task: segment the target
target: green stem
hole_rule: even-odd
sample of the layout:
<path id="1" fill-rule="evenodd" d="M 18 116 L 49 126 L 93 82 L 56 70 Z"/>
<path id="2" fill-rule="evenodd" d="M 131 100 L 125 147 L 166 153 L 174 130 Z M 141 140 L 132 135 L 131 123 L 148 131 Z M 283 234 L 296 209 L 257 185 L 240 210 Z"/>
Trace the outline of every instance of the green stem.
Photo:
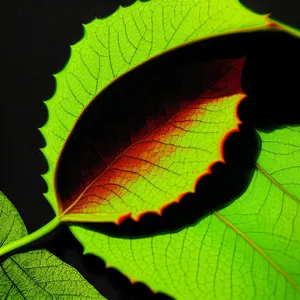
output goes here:
<path id="1" fill-rule="evenodd" d="M 49 233 L 58 226 L 61 222 L 59 218 L 57 216 L 48 223 L 34 232 L 21 238 L 21 239 L 14 241 L 0 248 L 0 257 L 12 251 L 28 244 L 42 237 L 48 233 Z"/>

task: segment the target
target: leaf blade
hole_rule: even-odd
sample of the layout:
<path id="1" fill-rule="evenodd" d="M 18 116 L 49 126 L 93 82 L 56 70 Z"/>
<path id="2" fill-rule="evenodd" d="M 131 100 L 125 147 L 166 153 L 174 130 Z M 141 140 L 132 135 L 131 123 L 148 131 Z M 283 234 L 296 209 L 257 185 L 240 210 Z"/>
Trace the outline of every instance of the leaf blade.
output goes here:
<path id="1" fill-rule="evenodd" d="M 232 131 L 237 131 L 240 121 L 237 116 L 237 107 L 245 96 L 241 87 L 240 80 L 245 58 L 214 61 L 214 66 L 217 66 L 217 76 L 209 87 L 205 89 L 201 95 L 185 104 L 178 112 L 162 125 L 154 130 L 150 130 L 148 134 L 134 143 L 116 157 L 113 162 L 90 183 L 75 201 L 63 211 L 59 218 L 63 221 L 77 221 L 98 222 L 109 221 L 118 223 L 126 217 L 130 215 L 132 219 L 138 220 L 146 212 L 152 212 L 160 214 L 164 207 L 174 202 L 179 202 L 183 196 L 190 192 L 194 192 L 198 179 L 210 171 L 210 167 L 218 161 L 223 161 L 223 154 L 222 149 L 224 140 Z M 205 69 L 209 69 L 210 63 L 207 63 Z"/>
<path id="2" fill-rule="evenodd" d="M 101 20 L 97 20 L 85 25 L 86 33 L 84 40 L 71 47 L 72 58 L 62 71 L 55 75 L 57 82 L 57 89 L 55 95 L 46 103 L 49 113 L 49 121 L 40 129 L 47 142 L 46 148 L 41 149 L 48 162 L 49 170 L 43 176 L 49 187 L 46 197 L 57 214 L 58 208 L 54 186 L 55 166 L 67 137 L 77 118 L 94 96 L 114 80 L 126 72 L 136 67 L 145 61 L 172 49 L 180 45 L 218 35 L 251 30 L 267 29 L 271 22 L 264 16 L 253 13 L 246 9 L 236 0 L 214 2 L 212 1 L 206 3 L 189 1 L 182 3 L 172 0 L 167 1 L 152 1 L 144 3 L 138 2 L 127 8 L 119 8 L 111 17 Z M 126 53 L 121 49 L 121 45 L 128 49 Z"/>
<path id="3" fill-rule="evenodd" d="M 15 240 L 19 239 L 27 234 L 27 231 L 23 221 L 14 206 L 9 202 L 4 194 L 0 191 L 0 222 L 2 229 L 0 232 L 0 243 L 1 247 L 10 243 Z"/>

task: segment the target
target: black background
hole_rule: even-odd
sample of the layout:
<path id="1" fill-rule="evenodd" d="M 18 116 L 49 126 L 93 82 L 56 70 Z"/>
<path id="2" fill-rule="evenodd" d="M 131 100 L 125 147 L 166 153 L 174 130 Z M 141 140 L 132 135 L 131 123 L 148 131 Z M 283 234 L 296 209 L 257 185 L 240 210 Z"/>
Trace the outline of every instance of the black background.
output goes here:
<path id="1" fill-rule="evenodd" d="M 83 35 L 82 23 L 88 23 L 96 17 L 103 18 L 114 12 L 119 5 L 130 6 L 133 1 L 97 0 L 7 1 L 0 0 L 1 68 L 0 111 L 0 189 L 17 208 L 23 219 L 29 232 L 35 231 L 53 218 L 53 212 L 43 195 L 48 188 L 40 175 L 47 171 L 47 164 L 39 149 L 45 146 L 45 142 L 38 130 L 46 122 L 48 113 L 44 101 L 53 95 L 55 88 L 55 81 L 52 75 L 62 69 L 70 55 L 70 44 L 76 43 Z M 257 145 L 253 128 L 270 130 L 285 124 L 300 123 L 299 111 L 296 106 L 300 98 L 300 67 L 300 42 L 294 38 L 284 34 L 268 35 L 257 34 L 241 44 L 249 52 L 242 80 L 244 92 L 249 96 L 240 109 L 240 117 L 246 125 L 242 128 L 240 137 L 233 138 L 228 143 L 227 157 L 237 163 L 247 155 L 255 153 Z M 66 226 L 62 226 L 31 247 L 45 247 L 78 270 L 105 296 L 110 299 L 143 299 L 147 297 L 168 298 L 162 294 L 153 295 L 147 287 L 141 284 L 131 285 L 127 279 L 114 269 L 105 269 L 104 262 L 89 255 L 85 256 L 81 255 L 83 249 L 71 234 Z M 272 17 L 294 26 L 300 28 L 300 1 L 248 1 L 241 2 L 258 13 L 272 13 Z M 251 149 L 237 156 L 234 150 L 236 145 Z M 229 196 L 242 191 L 230 185 L 227 189 Z M 107 225 L 102 231 L 117 233 L 117 229 Z M 131 229 L 130 234 L 137 234 L 137 225 L 127 224 Z M 176 215 L 175 211 L 170 213 L 165 223 Z M 231 40 L 234 53 L 234 45 L 238 45 L 240 40 Z M 227 173 L 221 168 L 216 167 L 216 172 Z M 185 225 L 183 219 L 182 224 L 172 224 L 176 228 Z M 198 218 L 190 219 L 185 223 L 193 223 Z M 145 229 L 150 221 L 145 220 Z M 190 53 L 197 50 L 191 48 Z"/>

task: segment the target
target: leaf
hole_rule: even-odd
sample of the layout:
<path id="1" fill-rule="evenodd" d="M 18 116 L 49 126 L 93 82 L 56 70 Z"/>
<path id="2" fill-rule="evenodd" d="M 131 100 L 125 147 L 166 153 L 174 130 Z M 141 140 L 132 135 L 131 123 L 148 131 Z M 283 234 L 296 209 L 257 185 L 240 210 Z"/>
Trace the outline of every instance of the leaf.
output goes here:
<path id="1" fill-rule="evenodd" d="M 71 48 L 71 59 L 63 70 L 55 75 L 57 82 L 56 92 L 50 101 L 46 102 L 49 112 L 49 117 L 48 121 L 41 131 L 46 140 L 46 147 L 42 150 L 48 162 L 49 171 L 43 176 L 48 185 L 48 191 L 45 196 L 57 214 L 61 213 L 58 207 L 54 176 L 57 162 L 69 134 L 81 113 L 97 94 L 119 77 L 148 60 L 179 46 L 198 41 L 210 37 L 237 32 L 245 32 L 251 30 L 265 30 L 274 28 L 275 23 L 271 22 L 266 15 L 258 15 L 247 10 L 236 0 L 208 1 L 197 1 L 157 0 L 143 3 L 139 1 L 127 8 L 120 7 L 114 14 L 107 18 L 100 20 L 95 20 L 85 26 L 85 34 L 84 39 Z"/>
<path id="2" fill-rule="evenodd" d="M 46 250 L 42 249 L 13 255 L 0 263 L 0 299 L 71 299 L 106 299 L 99 294 L 95 288 L 91 285 L 72 267 L 62 261 Z M 4 246 L 27 235 L 27 230 L 21 218 L 15 208 L 5 196 L 4 194 L 0 192 L 0 245 Z"/>
<path id="3" fill-rule="evenodd" d="M 145 282 L 156 292 L 164 292 L 177 299 L 300 299 L 300 217 L 299 204 L 300 190 L 299 186 L 300 172 L 300 126 L 280 129 L 268 134 L 261 132 L 262 148 L 255 172 L 247 191 L 230 205 L 220 211 L 216 211 L 197 223 L 176 233 L 136 239 L 126 239 L 111 237 L 75 226 L 70 226 L 73 233 L 85 247 L 84 252 L 96 255 L 105 260 L 107 267 L 113 266 L 133 280 Z"/>
<path id="4" fill-rule="evenodd" d="M 86 31 L 84 39 L 71 48 L 71 58 L 65 68 L 55 76 L 57 80 L 57 89 L 51 100 L 46 103 L 49 110 L 49 119 L 41 131 L 46 141 L 46 146 L 42 151 L 49 165 L 48 172 L 43 176 L 49 188 L 45 195 L 57 215 L 51 222 L 20 242 L 16 241 L 0 249 L 0 256 L 31 242 L 50 231 L 63 221 L 102 221 L 113 220 L 111 217 L 89 219 L 78 214 L 69 219 L 65 215 L 66 209 L 61 210 L 62 205 L 56 190 L 55 174 L 58 173 L 57 165 L 71 131 L 87 107 L 97 95 L 106 89 L 127 72 L 131 71 L 149 60 L 188 44 L 197 42 L 208 38 L 229 34 L 260 30 L 282 30 L 298 36 L 298 31 L 277 22 L 271 21 L 268 15 L 258 15 L 246 9 L 236 0 L 206 1 L 208 2 L 187 0 L 179 2 L 174 0 L 154 0 L 149 2 L 137 2 L 127 8 L 119 8 L 117 12 L 105 19 L 93 21 L 85 26 Z M 119 212 L 114 220 L 120 221 L 122 217 Z M 135 211 L 134 217 L 139 218 L 141 212 Z"/>
<path id="5" fill-rule="evenodd" d="M 150 211 L 159 213 L 166 205 L 179 200 L 188 192 L 194 192 L 194 187 L 198 178 L 206 174 L 214 162 L 223 160 L 222 152 L 223 140 L 230 132 L 238 130 L 239 121 L 236 113 L 238 105 L 244 97 L 240 82 L 241 72 L 246 58 L 208 62 L 201 69 L 198 63 L 193 64 L 194 71 L 188 66 L 188 72 L 193 74 L 202 73 L 209 89 L 198 83 L 188 85 L 187 90 L 195 89 L 198 95 L 199 85 L 203 91 L 200 96 L 189 99 L 178 98 L 176 87 L 174 92 L 177 96 L 168 109 L 160 104 L 165 111 L 159 114 L 156 119 L 151 118 L 151 123 L 146 124 L 146 132 L 142 138 L 140 133 L 133 136 L 134 140 L 129 146 L 114 155 L 110 148 L 107 155 L 101 155 L 107 147 L 108 142 L 101 139 L 102 132 L 98 130 L 94 134 L 85 127 L 95 127 L 94 124 L 82 126 L 83 135 L 79 136 L 74 133 L 73 139 L 77 140 L 75 145 L 62 154 L 71 157 L 65 167 L 70 170 L 59 175 L 64 179 L 63 189 L 68 190 L 66 186 L 75 183 L 76 193 L 74 197 L 62 197 L 57 186 L 57 192 L 62 204 L 60 211 L 60 221 L 86 221 L 93 222 L 106 221 L 119 222 L 130 214 L 133 219 L 139 219 L 142 214 Z M 102 119 L 109 116 L 104 122 L 107 128 L 117 123 L 118 114 L 114 117 L 115 104 L 108 95 L 108 100 L 106 104 L 101 106 L 101 113 L 97 110 L 95 106 L 91 107 L 97 118 Z M 197 75 L 188 76 L 184 67 L 183 71 L 176 68 L 176 75 L 181 78 L 192 78 Z M 138 99 L 145 111 L 147 103 L 144 96 L 139 94 Z M 74 174 L 78 169 L 79 182 L 83 182 L 81 190 Z M 95 161 L 92 157 L 89 147 L 96 148 Z M 78 156 L 73 156 L 80 144 L 83 145 Z M 103 168 L 99 168 L 108 155 L 109 160 Z M 90 168 L 83 168 L 83 163 L 88 160 Z M 123 121 L 119 123 L 122 129 L 128 125 Z M 85 118 L 89 120 L 91 115 L 85 110 Z M 58 173 L 63 171 L 58 162 Z M 88 141 L 91 135 L 96 136 L 91 138 L 91 145 Z M 182 80 L 180 92 L 184 89 Z M 117 127 L 115 135 L 121 130 Z M 136 117 L 134 113 L 128 119 Z M 138 114 L 142 114 L 141 110 L 137 109 Z M 157 102 L 162 101 L 155 96 Z M 150 96 L 149 101 L 155 102 Z M 103 102 L 104 98 L 96 99 Z M 94 139 L 102 141 L 97 143 Z M 176 104 L 181 107 L 176 108 Z"/>

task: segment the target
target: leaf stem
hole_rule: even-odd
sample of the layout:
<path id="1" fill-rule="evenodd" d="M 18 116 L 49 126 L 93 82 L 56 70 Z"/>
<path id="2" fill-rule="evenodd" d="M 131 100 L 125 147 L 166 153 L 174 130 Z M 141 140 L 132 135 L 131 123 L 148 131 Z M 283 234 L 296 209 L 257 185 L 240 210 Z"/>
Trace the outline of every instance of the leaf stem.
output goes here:
<path id="1" fill-rule="evenodd" d="M 61 220 L 57 217 L 56 217 L 42 227 L 35 231 L 25 236 L 20 239 L 7 244 L 0 248 L 0 257 L 12 251 L 28 244 L 44 236 L 48 233 L 49 233 L 57 227 L 61 222 Z"/>

